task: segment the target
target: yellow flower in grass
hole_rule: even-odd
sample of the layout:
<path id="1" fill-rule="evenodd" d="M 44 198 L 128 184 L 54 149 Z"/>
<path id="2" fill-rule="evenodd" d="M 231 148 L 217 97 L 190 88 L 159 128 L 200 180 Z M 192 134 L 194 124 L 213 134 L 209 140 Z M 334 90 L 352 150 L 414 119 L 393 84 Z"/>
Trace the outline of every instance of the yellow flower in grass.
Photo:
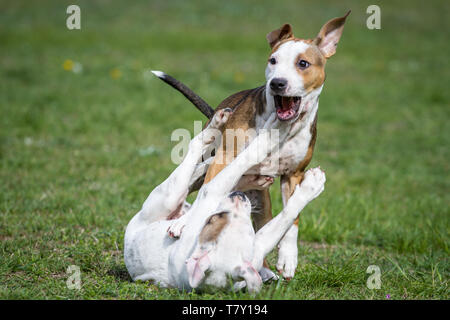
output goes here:
<path id="1" fill-rule="evenodd" d="M 68 59 L 66 59 L 63 64 L 63 69 L 67 71 L 71 71 L 73 69 L 74 63 L 72 60 Z"/>
<path id="2" fill-rule="evenodd" d="M 120 78 L 122 75 L 121 71 L 119 69 L 115 68 L 111 70 L 110 73 L 111 78 L 115 79 L 115 80 Z"/>
<path id="3" fill-rule="evenodd" d="M 83 67 L 81 64 L 81 63 L 74 61 L 70 59 L 66 59 L 63 64 L 63 69 L 67 71 L 71 71 L 77 74 L 81 73 L 83 71 Z"/>
<path id="4" fill-rule="evenodd" d="M 239 71 L 235 73 L 233 78 L 236 83 L 241 83 L 245 80 L 245 76 L 243 72 Z"/>

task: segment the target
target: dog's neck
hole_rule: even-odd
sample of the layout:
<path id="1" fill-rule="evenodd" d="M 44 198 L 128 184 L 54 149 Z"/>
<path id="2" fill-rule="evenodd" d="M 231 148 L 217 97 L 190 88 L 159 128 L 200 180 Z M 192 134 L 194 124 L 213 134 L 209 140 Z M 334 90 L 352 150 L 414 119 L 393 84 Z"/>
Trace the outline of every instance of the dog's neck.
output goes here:
<path id="1" fill-rule="evenodd" d="M 323 88 L 323 83 L 321 86 L 315 89 L 303 97 L 302 105 L 303 109 L 299 117 L 293 122 L 288 124 L 291 128 L 287 137 L 288 138 L 293 136 L 301 130 L 314 119 L 318 110 L 319 102 L 319 97 L 321 92 Z M 263 108 L 264 111 L 256 117 L 256 127 L 261 128 L 265 122 L 275 110 L 275 105 L 274 98 L 268 91 L 266 87 L 261 94 L 265 96 L 265 99 L 260 99 L 265 102 L 265 106 Z"/>

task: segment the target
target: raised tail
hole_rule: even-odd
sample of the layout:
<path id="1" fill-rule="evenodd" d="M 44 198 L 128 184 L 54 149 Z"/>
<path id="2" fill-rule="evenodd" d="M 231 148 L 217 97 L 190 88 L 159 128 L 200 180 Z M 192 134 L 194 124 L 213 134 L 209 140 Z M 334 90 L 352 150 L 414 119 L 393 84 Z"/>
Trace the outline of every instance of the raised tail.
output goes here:
<path id="1" fill-rule="evenodd" d="M 161 71 L 150 71 L 160 79 L 168 84 L 180 92 L 196 107 L 209 119 L 211 119 L 215 112 L 213 108 L 208 104 L 200 97 L 188 87 L 179 81 L 169 75 L 168 75 Z"/>

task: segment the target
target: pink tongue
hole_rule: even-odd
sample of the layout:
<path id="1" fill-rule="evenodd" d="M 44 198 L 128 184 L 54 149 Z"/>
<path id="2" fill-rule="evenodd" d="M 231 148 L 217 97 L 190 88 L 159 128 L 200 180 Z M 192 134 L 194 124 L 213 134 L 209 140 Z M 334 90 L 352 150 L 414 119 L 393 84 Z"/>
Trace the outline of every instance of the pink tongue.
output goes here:
<path id="1" fill-rule="evenodd" d="M 278 109 L 277 112 L 278 116 L 283 119 L 284 119 L 288 118 L 294 114 L 294 111 L 291 109 L 283 110 L 285 109 Z"/>

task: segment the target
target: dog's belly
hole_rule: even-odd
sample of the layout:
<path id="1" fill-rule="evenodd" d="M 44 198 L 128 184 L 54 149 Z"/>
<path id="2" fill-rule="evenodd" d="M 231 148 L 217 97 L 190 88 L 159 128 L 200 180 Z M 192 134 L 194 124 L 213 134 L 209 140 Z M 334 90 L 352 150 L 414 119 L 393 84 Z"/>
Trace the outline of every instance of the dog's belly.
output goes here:
<path id="1" fill-rule="evenodd" d="M 302 160 L 306 157 L 312 136 L 308 125 L 299 132 L 285 141 L 281 146 L 278 153 L 276 152 L 266 158 L 258 165 L 249 170 L 246 174 L 255 174 L 266 175 L 274 177 L 282 175 L 286 175 L 293 174 Z"/>

